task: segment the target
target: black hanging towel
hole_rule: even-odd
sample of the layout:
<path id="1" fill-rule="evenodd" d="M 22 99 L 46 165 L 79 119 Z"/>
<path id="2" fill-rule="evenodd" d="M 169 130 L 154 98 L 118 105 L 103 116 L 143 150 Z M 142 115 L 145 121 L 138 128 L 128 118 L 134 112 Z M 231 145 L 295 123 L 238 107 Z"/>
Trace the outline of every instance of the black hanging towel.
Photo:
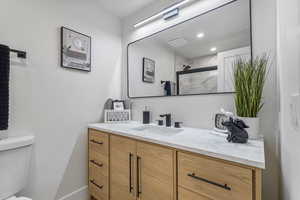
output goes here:
<path id="1" fill-rule="evenodd" d="M 171 96 L 172 95 L 171 92 L 171 81 L 166 81 L 165 84 L 164 88 L 165 90 L 166 96 Z"/>
<path id="2" fill-rule="evenodd" d="M 2 130 L 6 130 L 8 129 L 9 115 L 9 82 L 10 62 L 10 49 L 8 46 L 2 45 L 0 43 L 0 131 Z"/>

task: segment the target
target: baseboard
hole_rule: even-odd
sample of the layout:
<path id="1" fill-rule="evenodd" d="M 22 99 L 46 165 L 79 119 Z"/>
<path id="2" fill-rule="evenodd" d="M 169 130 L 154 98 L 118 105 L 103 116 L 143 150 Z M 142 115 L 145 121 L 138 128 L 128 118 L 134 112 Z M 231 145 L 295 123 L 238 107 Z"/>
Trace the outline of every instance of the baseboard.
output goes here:
<path id="1" fill-rule="evenodd" d="M 75 191 L 66 195 L 63 197 L 57 200 L 87 200 L 89 199 L 88 190 L 88 186 L 84 186 Z"/>

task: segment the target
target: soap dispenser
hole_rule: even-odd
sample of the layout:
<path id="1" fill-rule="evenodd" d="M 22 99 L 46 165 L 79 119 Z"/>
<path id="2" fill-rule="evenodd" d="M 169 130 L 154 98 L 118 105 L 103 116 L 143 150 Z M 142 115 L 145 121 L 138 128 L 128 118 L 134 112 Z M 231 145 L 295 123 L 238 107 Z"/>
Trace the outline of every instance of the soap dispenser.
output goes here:
<path id="1" fill-rule="evenodd" d="M 150 122 L 150 112 L 147 107 L 148 106 L 145 106 L 145 110 L 143 112 L 143 124 L 149 124 Z"/>

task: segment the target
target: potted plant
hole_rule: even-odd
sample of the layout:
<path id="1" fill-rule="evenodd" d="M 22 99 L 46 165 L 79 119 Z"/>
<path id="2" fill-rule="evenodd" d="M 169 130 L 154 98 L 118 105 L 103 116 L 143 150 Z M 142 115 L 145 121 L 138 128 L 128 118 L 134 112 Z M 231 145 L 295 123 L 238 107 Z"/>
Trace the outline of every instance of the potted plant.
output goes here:
<path id="1" fill-rule="evenodd" d="M 266 82 L 267 68 L 269 57 L 265 55 L 256 57 L 254 60 L 248 60 L 241 58 L 237 59 L 234 64 L 234 76 L 235 98 L 235 102 L 236 112 L 237 116 L 245 122 L 249 127 L 247 130 L 250 139 L 259 139 L 259 129 L 260 125 L 258 115 L 264 104 L 262 101 L 262 96 L 265 83 Z"/>

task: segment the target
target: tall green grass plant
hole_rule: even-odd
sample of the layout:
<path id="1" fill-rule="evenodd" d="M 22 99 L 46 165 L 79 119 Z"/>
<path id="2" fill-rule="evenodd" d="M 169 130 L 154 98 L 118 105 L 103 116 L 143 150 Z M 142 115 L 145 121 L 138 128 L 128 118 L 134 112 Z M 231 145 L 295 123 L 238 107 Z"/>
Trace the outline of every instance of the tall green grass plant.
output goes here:
<path id="1" fill-rule="evenodd" d="M 267 74 L 267 67 L 269 58 L 266 54 L 262 56 L 256 57 L 253 61 L 240 58 L 237 59 L 234 64 L 234 85 L 236 94 L 235 95 L 235 105 L 237 114 L 239 117 L 243 117 L 256 118 L 259 112 L 262 108 L 264 104 L 262 100 L 262 96 Z"/>

